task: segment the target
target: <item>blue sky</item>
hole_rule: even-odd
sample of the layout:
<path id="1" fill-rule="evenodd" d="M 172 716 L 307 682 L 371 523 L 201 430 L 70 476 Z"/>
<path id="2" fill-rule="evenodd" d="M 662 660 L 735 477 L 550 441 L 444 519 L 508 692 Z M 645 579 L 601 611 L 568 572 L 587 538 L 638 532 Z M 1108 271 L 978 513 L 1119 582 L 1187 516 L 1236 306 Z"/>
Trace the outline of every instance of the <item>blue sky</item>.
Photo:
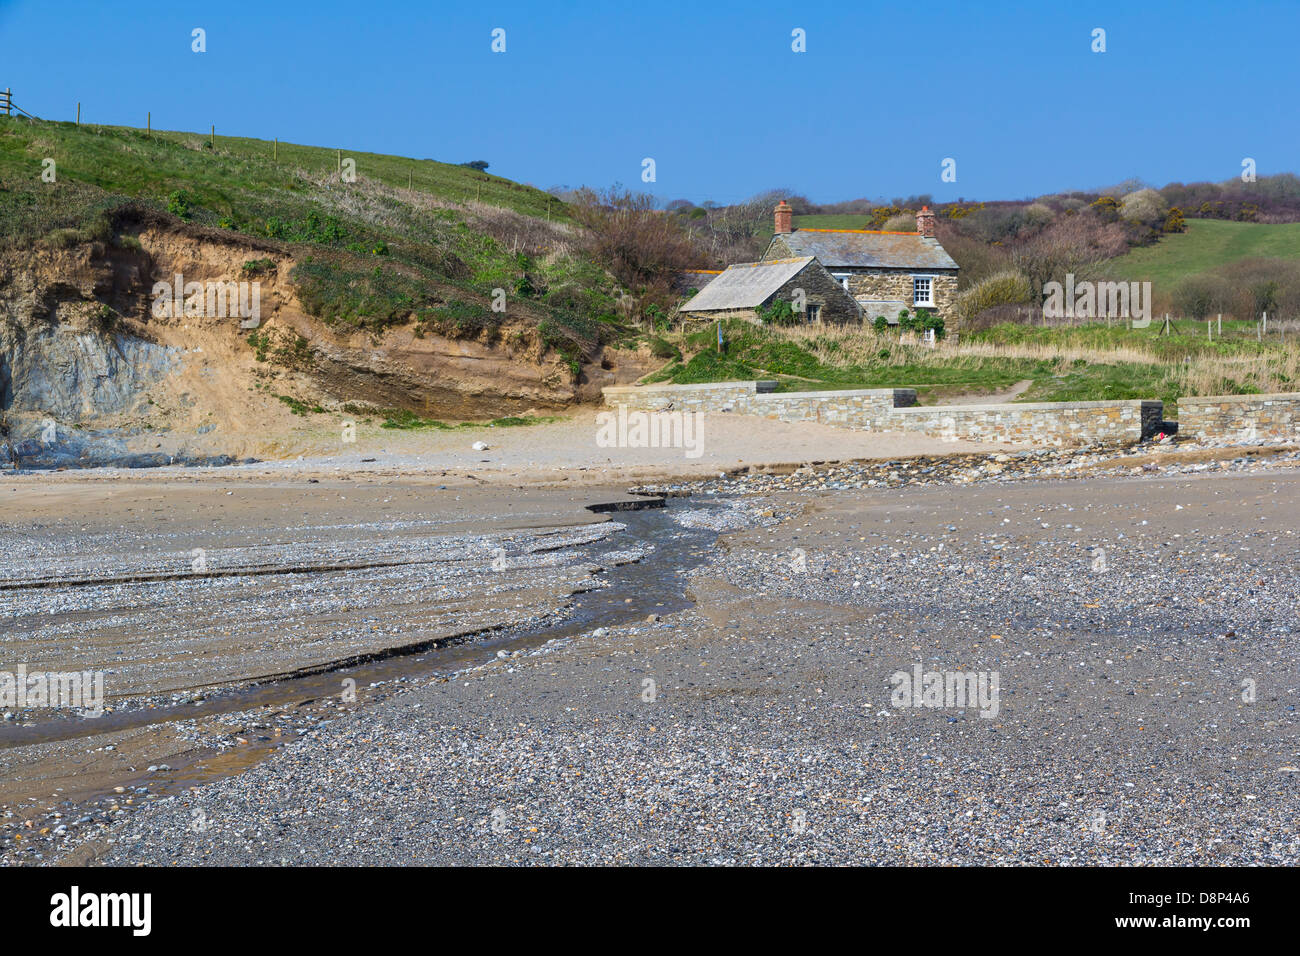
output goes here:
<path id="1" fill-rule="evenodd" d="M 85 121 L 143 126 L 147 110 L 157 128 L 205 130 L 213 122 L 220 133 L 448 160 L 487 159 L 492 172 L 541 187 L 622 184 L 670 198 L 732 202 L 767 188 L 787 188 L 821 202 L 930 193 L 940 200 L 1021 198 L 1063 189 L 1101 187 L 1134 176 L 1153 182 L 1223 180 L 1239 175 L 1244 156 L 1256 159 L 1260 176 L 1295 169 L 1300 127 L 1292 100 L 1300 86 L 1295 41 L 1300 32 L 1300 2 L 1077 3 L 869 2 L 526 3 L 291 0 L 206 2 L 0 0 L 0 86 L 13 87 L 15 101 L 38 116 L 70 120 L 80 100 Z M 206 30 L 207 53 L 190 51 L 194 27 Z M 956 183 L 940 181 L 944 158 L 956 160 Z M 655 159 L 656 183 L 642 183 L 642 159 Z M 1091 52 L 1093 29 L 1106 30 L 1106 53 Z M 492 53 L 492 29 L 506 30 L 506 52 Z M 793 29 L 805 30 L 807 53 L 791 51 Z"/>

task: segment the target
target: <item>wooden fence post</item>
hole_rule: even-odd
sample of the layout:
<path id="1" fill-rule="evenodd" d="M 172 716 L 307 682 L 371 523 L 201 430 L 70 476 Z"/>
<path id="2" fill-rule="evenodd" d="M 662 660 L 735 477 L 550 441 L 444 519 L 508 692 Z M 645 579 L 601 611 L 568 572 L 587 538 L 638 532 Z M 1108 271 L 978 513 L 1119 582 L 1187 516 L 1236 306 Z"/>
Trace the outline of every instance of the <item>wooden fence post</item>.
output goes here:
<path id="1" fill-rule="evenodd" d="M 80 102 L 77 103 L 76 120 L 76 124 L 79 128 L 80 122 L 81 110 L 81 106 Z"/>
<path id="2" fill-rule="evenodd" d="M 211 137 L 210 141 L 212 150 L 215 150 L 215 123 L 211 127 Z"/>
<path id="3" fill-rule="evenodd" d="M 276 137 L 274 141 L 273 152 L 273 161 L 278 162 L 278 137 Z"/>
<path id="4" fill-rule="evenodd" d="M 6 87 L 4 97 L 4 111 L 7 116 L 11 114 L 11 88 Z"/>
<path id="5" fill-rule="evenodd" d="M 151 136 L 151 112 L 147 112 L 147 136 Z"/>

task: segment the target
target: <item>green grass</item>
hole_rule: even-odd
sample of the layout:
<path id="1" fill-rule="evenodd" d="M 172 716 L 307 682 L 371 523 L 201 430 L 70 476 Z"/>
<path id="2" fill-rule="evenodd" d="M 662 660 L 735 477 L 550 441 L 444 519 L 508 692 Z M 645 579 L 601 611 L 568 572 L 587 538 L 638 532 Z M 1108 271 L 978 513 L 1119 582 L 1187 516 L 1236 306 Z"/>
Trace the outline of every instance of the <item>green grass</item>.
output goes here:
<path id="1" fill-rule="evenodd" d="M 893 364 L 896 349 L 882 339 L 882 349 L 891 357 L 876 364 L 846 360 L 844 364 L 822 361 L 796 342 L 775 340 L 768 331 L 750 323 L 737 320 L 723 326 L 727 349 L 721 356 L 714 347 L 717 332 L 712 329 L 687 335 L 683 349 L 694 353 L 688 361 L 674 360 L 645 380 L 689 384 L 719 381 L 740 381 L 760 378 L 776 380 L 778 392 L 887 387 L 915 387 L 922 397 L 938 389 L 969 389 L 973 391 L 994 391 L 1047 372 L 1048 364 L 1007 360 L 989 360 L 942 365 L 910 363 Z"/>
<path id="2" fill-rule="evenodd" d="M 421 418 L 409 410 L 401 409 L 389 409 L 380 413 L 386 418 L 379 426 L 386 429 L 405 430 L 421 430 L 425 429 L 444 430 L 459 430 L 489 427 L 522 427 L 559 421 L 557 416 L 509 416 L 482 423 L 469 422 L 449 423 L 440 420 Z"/>
<path id="3" fill-rule="evenodd" d="M 154 130 L 151 135 L 137 128 L 0 118 L 0 178 L 12 176 L 39 180 L 43 158 L 55 159 L 59 184 L 74 181 L 126 196 L 166 196 L 182 188 L 192 193 L 198 205 L 221 214 L 238 214 L 251 194 L 309 193 L 311 180 L 337 176 L 338 154 L 335 149 L 280 142 L 278 150 L 272 141 L 217 135 L 215 149 L 209 148 L 207 134 Z M 568 220 L 564 204 L 540 190 L 455 164 L 344 149 L 343 156 L 355 160 L 358 178 L 376 181 L 394 188 L 407 189 L 408 175 L 414 191 L 458 204 L 475 200 L 544 218 L 549 210 L 553 220 Z"/>
<path id="4" fill-rule="evenodd" d="M 303 416 L 310 414 L 325 414 L 325 409 L 317 404 L 310 405 L 302 401 L 289 396 L 276 394 L 275 397 L 287 406 L 294 415 Z"/>
<path id="5" fill-rule="evenodd" d="M 1202 325 L 1193 321 L 1175 322 L 1171 335 L 1160 335 L 1158 328 L 1132 330 L 1100 324 L 1059 330 L 1008 324 L 964 335 L 958 348 L 935 351 L 865 330 L 802 330 L 789 336 L 737 319 L 724 326 L 727 350 L 717 353 L 713 328 L 685 335 L 679 342 L 686 359 L 671 361 L 646 381 L 682 384 L 773 378 L 780 392 L 866 388 L 915 387 L 921 404 L 943 404 L 954 394 L 983 395 L 1003 391 L 1026 379 L 1033 384 L 1015 402 L 1045 402 L 1158 399 L 1166 403 L 1166 414 L 1175 415 L 1179 398 L 1186 394 L 1249 394 L 1292 389 L 1298 377 L 1295 352 L 1275 340 L 1261 344 L 1247 335 L 1248 323 L 1225 323 L 1225 338 L 1207 342 Z"/>
<path id="6" fill-rule="evenodd" d="M 792 223 L 797 228 L 842 229 L 855 230 L 870 230 L 871 217 L 863 214 L 819 214 L 817 215 L 800 215 L 792 216 Z"/>
<path id="7" fill-rule="evenodd" d="M 1164 235 L 1155 245 L 1137 248 L 1106 263 L 1108 272 L 1118 278 L 1133 281 L 1150 281 L 1159 288 L 1171 289 L 1188 276 L 1209 271 L 1237 260 L 1256 257 L 1300 258 L 1300 223 L 1268 224 L 1202 219 L 1188 219 L 1186 233 Z"/>

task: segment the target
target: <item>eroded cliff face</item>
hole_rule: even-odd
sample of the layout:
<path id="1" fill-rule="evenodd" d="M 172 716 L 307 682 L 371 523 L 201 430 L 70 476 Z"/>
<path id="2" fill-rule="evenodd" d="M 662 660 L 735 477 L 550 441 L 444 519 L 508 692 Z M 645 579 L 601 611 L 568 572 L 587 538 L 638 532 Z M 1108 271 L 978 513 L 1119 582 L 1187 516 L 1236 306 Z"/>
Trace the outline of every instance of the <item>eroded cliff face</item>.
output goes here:
<path id="1" fill-rule="evenodd" d="M 479 420 L 530 411 L 548 412 L 598 397 L 600 387 L 642 375 L 646 368 L 636 355 L 625 355 L 618 365 L 603 353 L 587 364 L 577 384 L 563 359 L 539 345 L 535 317 L 522 310 L 491 340 L 452 340 L 430 332 L 418 337 L 414 323 L 373 332 L 329 327 L 305 312 L 288 277 L 296 261 L 278 245 L 233 233 L 151 222 L 124 229 L 116 241 L 9 252 L 0 262 L 0 405 L 9 429 L 7 444 L 47 463 L 92 464 L 133 455 L 143 464 L 216 456 L 275 457 L 310 450 L 301 434 L 311 426 L 331 432 L 359 406 L 410 409 L 423 416 L 451 420 Z M 155 283 L 175 283 L 179 275 L 185 284 L 258 283 L 259 323 L 209 307 L 174 309 L 165 292 L 159 306 Z M 295 416 L 304 406 L 325 412 Z"/>

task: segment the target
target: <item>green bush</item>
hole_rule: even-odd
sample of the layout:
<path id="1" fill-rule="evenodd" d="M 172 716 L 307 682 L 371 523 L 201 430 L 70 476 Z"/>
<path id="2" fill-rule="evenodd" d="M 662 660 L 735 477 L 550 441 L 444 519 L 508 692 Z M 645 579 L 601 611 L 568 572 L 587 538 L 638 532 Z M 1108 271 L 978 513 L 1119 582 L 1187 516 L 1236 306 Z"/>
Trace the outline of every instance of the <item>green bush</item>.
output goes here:
<path id="1" fill-rule="evenodd" d="M 786 326 L 799 324 L 803 320 L 803 315 L 795 311 L 789 302 L 784 300 L 776 300 L 768 307 L 758 306 L 755 310 L 756 316 L 761 324 L 770 324 Z"/>
<path id="2" fill-rule="evenodd" d="M 966 321 L 971 321 L 984 311 L 998 306 L 1023 304 L 1032 301 L 1032 291 L 1028 278 L 1017 271 L 1009 270 L 991 275 L 956 296 L 954 306 L 956 313 Z"/>
<path id="3" fill-rule="evenodd" d="M 192 207 L 195 198 L 185 189 L 173 191 L 167 198 L 167 211 L 188 222 L 192 217 Z"/>
<path id="4" fill-rule="evenodd" d="M 652 355 L 656 358 L 667 360 L 669 359 L 678 360 L 682 359 L 682 354 L 678 348 L 661 337 L 656 336 L 649 339 L 650 350 Z"/>

